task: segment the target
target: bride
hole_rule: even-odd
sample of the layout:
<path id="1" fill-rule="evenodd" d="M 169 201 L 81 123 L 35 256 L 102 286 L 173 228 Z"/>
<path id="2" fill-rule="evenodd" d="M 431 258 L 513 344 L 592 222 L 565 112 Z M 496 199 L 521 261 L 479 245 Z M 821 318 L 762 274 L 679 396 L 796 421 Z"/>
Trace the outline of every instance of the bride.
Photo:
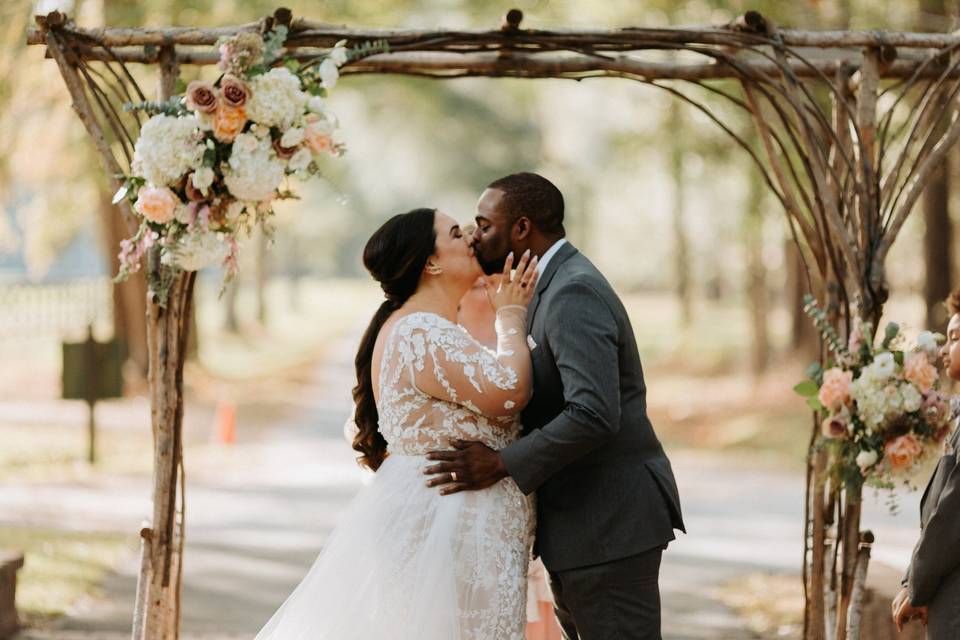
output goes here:
<path id="1" fill-rule="evenodd" d="M 532 366 L 526 340 L 526 310 L 535 290 L 537 260 L 522 256 L 511 279 L 512 257 L 508 259 L 499 286 L 488 285 L 488 294 L 496 311 L 497 352 L 485 348 L 456 323 L 458 302 L 482 273 L 467 238 L 453 219 L 433 209 L 418 209 L 392 217 L 372 235 L 363 252 L 364 264 L 387 295 L 362 338 L 356 358 L 357 384 L 353 391 L 357 432 L 353 443 L 362 463 L 376 472 L 374 481 L 356 496 L 305 578 L 257 636 L 257 640 L 377 640 L 524 640 L 528 554 L 534 526 L 532 506 L 510 477 L 483 491 L 445 494 L 427 487 L 424 453 L 445 448 L 455 439 L 479 440 L 497 450 L 519 435 L 519 414 L 531 396 Z"/>

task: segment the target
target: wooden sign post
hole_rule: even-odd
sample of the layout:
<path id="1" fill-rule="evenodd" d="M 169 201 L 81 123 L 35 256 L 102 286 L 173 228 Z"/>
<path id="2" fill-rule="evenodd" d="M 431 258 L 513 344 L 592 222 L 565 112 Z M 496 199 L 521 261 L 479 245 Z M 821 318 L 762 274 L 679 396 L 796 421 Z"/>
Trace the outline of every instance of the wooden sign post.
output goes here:
<path id="1" fill-rule="evenodd" d="M 101 344 L 95 340 L 90 325 L 86 341 L 78 343 L 63 343 L 62 394 L 63 399 L 78 399 L 85 400 L 89 406 L 88 429 L 88 461 L 94 465 L 96 458 L 96 438 L 95 405 L 98 400 L 121 397 L 123 388 L 122 373 L 122 364 L 125 358 L 123 343 L 114 339 Z"/>

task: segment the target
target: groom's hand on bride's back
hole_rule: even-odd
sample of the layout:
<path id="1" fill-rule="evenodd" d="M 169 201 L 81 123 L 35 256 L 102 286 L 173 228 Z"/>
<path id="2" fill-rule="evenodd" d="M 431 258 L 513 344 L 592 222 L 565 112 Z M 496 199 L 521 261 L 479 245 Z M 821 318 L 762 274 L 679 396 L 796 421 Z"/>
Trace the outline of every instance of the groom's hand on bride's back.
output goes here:
<path id="1" fill-rule="evenodd" d="M 427 487 L 439 487 L 442 496 L 467 490 L 480 490 L 492 486 L 509 475 L 499 453 L 479 441 L 455 440 L 450 443 L 454 450 L 429 452 L 426 458 L 437 463 L 427 467 L 423 472 L 431 478 L 427 482 Z"/>

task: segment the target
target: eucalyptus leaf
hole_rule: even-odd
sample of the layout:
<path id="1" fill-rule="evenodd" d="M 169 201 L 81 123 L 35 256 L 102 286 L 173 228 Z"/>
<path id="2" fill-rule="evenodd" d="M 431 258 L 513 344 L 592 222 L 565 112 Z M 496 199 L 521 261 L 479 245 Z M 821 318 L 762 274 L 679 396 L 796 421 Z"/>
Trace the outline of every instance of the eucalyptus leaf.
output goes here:
<path id="1" fill-rule="evenodd" d="M 882 344 L 883 348 L 888 348 L 890 344 L 893 340 L 900 332 L 900 328 L 898 324 L 894 322 L 889 322 L 885 329 L 885 335 Z"/>
<path id="2" fill-rule="evenodd" d="M 824 411 L 825 407 L 822 404 L 817 397 L 811 397 L 806 399 L 806 403 L 812 410 L 820 412 Z"/>

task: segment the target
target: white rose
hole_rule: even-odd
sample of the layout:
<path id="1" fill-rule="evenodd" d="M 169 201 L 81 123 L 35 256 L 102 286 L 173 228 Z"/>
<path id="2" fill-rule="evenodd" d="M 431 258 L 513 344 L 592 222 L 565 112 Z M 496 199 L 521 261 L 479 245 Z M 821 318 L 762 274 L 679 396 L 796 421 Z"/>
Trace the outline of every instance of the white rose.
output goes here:
<path id="1" fill-rule="evenodd" d="M 331 58 L 327 58 L 320 63 L 319 72 L 323 87 L 327 89 L 332 89 L 335 87 L 339 77 L 339 71 L 336 63 Z"/>
<path id="2" fill-rule="evenodd" d="M 338 45 L 332 49 L 329 55 L 338 67 L 346 63 L 348 59 L 348 52 L 345 46 Z"/>
<path id="3" fill-rule="evenodd" d="M 877 452 L 873 450 L 862 450 L 856 457 L 855 461 L 862 473 L 863 473 L 877 462 L 878 458 Z"/>
<path id="4" fill-rule="evenodd" d="M 874 361 L 872 365 L 874 373 L 879 380 L 884 380 L 890 377 L 894 373 L 896 365 L 893 354 L 889 352 L 883 352 L 874 357 Z"/>
<path id="5" fill-rule="evenodd" d="M 324 100 L 319 96 L 311 96 L 308 100 L 306 106 L 309 111 L 314 113 L 321 114 L 325 112 L 326 105 Z"/>
<path id="6" fill-rule="evenodd" d="M 289 170 L 294 172 L 306 170 L 310 163 L 312 158 L 312 154 L 308 148 L 300 148 L 290 159 L 288 165 Z"/>
<path id="7" fill-rule="evenodd" d="M 302 128 L 296 127 L 292 127 L 284 132 L 280 140 L 281 147 L 290 148 L 294 147 L 300 144 L 305 139 L 305 130 Z"/>
<path id="8" fill-rule="evenodd" d="M 199 190 L 203 195 L 207 196 L 207 191 L 214 181 L 215 175 L 212 168 L 203 166 L 197 169 L 194 173 L 192 179 L 193 186 Z"/>

